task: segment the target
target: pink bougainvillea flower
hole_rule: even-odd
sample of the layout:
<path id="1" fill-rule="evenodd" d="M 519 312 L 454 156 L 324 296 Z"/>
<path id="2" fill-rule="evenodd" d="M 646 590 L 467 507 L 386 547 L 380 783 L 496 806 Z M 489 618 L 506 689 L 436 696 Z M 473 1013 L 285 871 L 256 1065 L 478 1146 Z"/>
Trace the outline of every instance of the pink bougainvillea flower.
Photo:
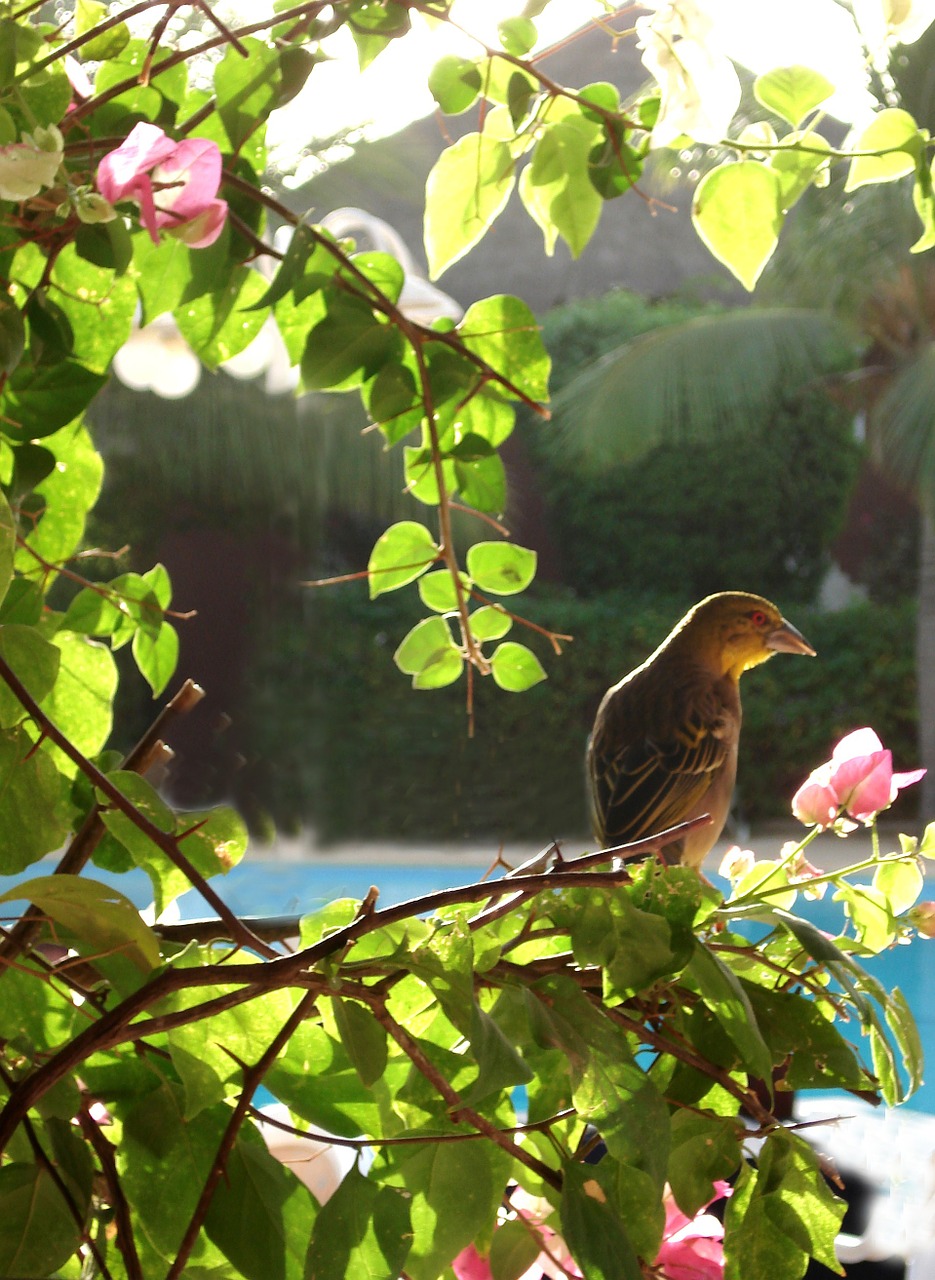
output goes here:
<path id="1" fill-rule="evenodd" d="M 74 93 L 78 98 L 83 100 L 93 96 L 93 87 L 85 69 L 72 55 L 66 55 L 64 59 L 64 70 Z"/>
<path id="2" fill-rule="evenodd" d="M 723 1280 L 724 1270 L 723 1240 L 724 1226 L 715 1216 L 703 1212 L 713 1200 L 729 1196 L 733 1190 L 727 1182 L 717 1181 L 713 1185 L 715 1194 L 694 1218 L 689 1218 L 678 1207 L 670 1190 L 666 1191 L 665 1199 L 666 1221 L 662 1241 L 655 1265 L 668 1280 Z"/>
<path id="3" fill-rule="evenodd" d="M 857 821 L 868 822 L 879 812 L 891 804 L 901 789 L 921 779 L 925 774 L 925 768 L 897 774 L 893 770 L 891 752 L 884 748 L 877 734 L 871 728 L 863 728 L 846 735 L 835 747 L 830 760 L 814 771 L 794 796 L 792 806 L 794 815 L 808 825 L 832 826 L 842 813 Z"/>
<path id="4" fill-rule="evenodd" d="M 546 1220 L 553 1212 L 553 1207 L 545 1200 L 530 1195 L 517 1187 L 510 1196 L 510 1204 L 516 1215 L 526 1221 L 531 1234 L 538 1238 L 542 1248 L 535 1261 L 516 1280 L 540 1280 L 543 1276 L 553 1280 L 573 1280 L 582 1276 L 564 1241 L 553 1228 L 546 1224 Z M 480 1255 L 472 1243 L 452 1261 L 452 1269 L 457 1280 L 493 1280 L 489 1259 Z"/>
<path id="5" fill-rule="evenodd" d="M 125 200 L 135 201 L 140 207 L 142 223 L 155 243 L 159 243 L 161 230 L 176 235 L 192 247 L 206 247 L 215 241 L 223 228 L 227 212 L 227 203 L 216 197 L 221 177 L 221 157 L 217 145 L 208 139 L 192 138 L 176 143 L 156 126 L 142 122 L 137 124 L 122 144 L 103 158 L 98 168 L 97 185 L 101 195 L 112 204 Z"/>

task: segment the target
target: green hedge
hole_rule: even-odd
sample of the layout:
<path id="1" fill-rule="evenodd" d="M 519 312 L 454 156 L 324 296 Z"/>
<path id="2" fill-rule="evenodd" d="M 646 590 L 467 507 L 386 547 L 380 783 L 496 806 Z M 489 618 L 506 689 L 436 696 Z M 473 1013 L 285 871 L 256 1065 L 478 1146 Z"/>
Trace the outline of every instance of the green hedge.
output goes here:
<path id="1" fill-rule="evenodd" d="M 322 839 L 453 840 L 475 838 L 541 841 L 586 830 L 582 759 L 591 720 L 603 690 L 650 652 L 691 600 L 641 602 L 610 595 L 585 600 L 557 594 L 520 605 L 534 619 L 576 637 L 558 660 L 536 636 L 530 642 L 540 653 L 551 678 L 526 694 L 512 695 L 476 681 L 476 735 L 467 737 L 463 685 L 433 693 L 414 692 L 392 664 L 392 651 L 417 614 L 406 592 L 369 603 L 356 585 L 313 595 L 305 617 L 282 620 L 254 675 L 249 734 L 258 754 L 244 774 L 242 804 L 254 816 L 262 810 L 282 829 L 310 823 Z M 912 607 L 901 605 L 888 610 L 866 605 L 829 616 L 796 608 L 791 616 L 820 651 L 817 661 L 782 656 L 744 679 L 745 722 L 738 789 L 739 813 L 750 822 L 788 815 L 788 802 L 796 786 L 844 732 L 867 723 L 875 727 L 904 769 L 916 761 Z"/>

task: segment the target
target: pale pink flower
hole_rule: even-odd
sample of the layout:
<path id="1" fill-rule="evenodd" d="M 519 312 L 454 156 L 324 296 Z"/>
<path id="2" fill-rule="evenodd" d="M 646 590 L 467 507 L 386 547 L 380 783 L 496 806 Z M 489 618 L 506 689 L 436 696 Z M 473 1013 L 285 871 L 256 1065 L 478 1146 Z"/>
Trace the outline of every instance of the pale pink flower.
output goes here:
<path id="1" fill-rule="evenodd" d="M 802 887 L 807 897 L 819 899 L 823 897 L 828 886 L 828 882 L 824 881 L 819 884 L 809 884 L 809 882 L 824 874 L 822 870 L 811 863 L 805 857 L 804 852 L 800 849 L 788 864 L 787 871 L 791 883 L 804 883 Z"/>
<path id="2" fill-rule="evenodd" d="M 740 880 L 752 870 L 755 864 L 755 853 L 747 849 L 741 849 L 738 845 L 733 845 L 726 851 L 719 867 L 718 872 L 721 876 L 733 882 Z"/>
<path id="3" fill-rule="evenodd" d="M 919 769 L 904 773 L 894 773 L 892 765 L 892 753 L 883 747 L 878 735 L 871 728 L 862 728 L 844 737 L 834 749 L 831 759 L 814 771 L 793 797 L 792 807 L 794 815 L 807 825 L 832 826 L 842 813 L 858 821 L 869 822 L 878 812 L 891 804 L 900 790 L 924 777 L 926 769 Z"/>
<path id="4" fill-rule="evenodd" d="M 227 203 L 216 197 L 221 178 L 221 156 L 217 144 L 207 139 L 193 138 L 176 143 L 158 127 L 142 121 L 136 125 L 122 144 L 103 158 L 98 168 L 97 185 L 101 194 L 112 204 L 125 200 L 135 201 L 140 207 L 142 223 L 155 243 L 159 243 L 161 230 L 176 235 L 192 247 L 206 247 L 215 241 L 223 228 L 227 213 Z"/>
<path id="5" fill-rule="evenodd" d="M 93 87 L 85 69 L 70 53 L 64 57 L 64 70 L 75 95 L 82 100 L 89 98 L 93 95 Z"/>
<path id="6" fill-rule="evenodd" d="M 715 1195 L 694 1218 L 688 1218 L 678 1207 L 670 1190 L 666 1191 L 665 1200 L 666 1220 L 662 1243 L 654 1265 L 667 1280 L 723 1280 L 724 1270 L 723 1240 L 724 1232 L 723 1224 L 714 1216 L 703 1212 L 713 1200 L 729 1196 L 733 1190 L 727 1182 L 717 1181 L 713 1184 Z"/>
<path id="7" fill-rule="evenodd" d="M 56 125 L 46 128 L 39 126 L 31 133 L 23 133 L 19 142 L 0 146 L 0 199 L 20 202 L 38 195 L 41 190 L 54 185 L 63 159 L 63 137 Z"/>

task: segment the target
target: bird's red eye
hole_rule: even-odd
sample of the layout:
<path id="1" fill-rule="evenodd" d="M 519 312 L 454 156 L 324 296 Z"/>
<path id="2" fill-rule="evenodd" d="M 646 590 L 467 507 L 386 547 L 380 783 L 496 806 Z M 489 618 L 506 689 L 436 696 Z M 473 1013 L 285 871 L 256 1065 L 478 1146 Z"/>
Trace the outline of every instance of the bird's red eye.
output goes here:
<path id="1" fill-rule="evenodd" d="M 765 613 L 760 610 L 755 610 L 748 614 L 754 626 L 759 627 L 763 626 L 767 621 Z"/>

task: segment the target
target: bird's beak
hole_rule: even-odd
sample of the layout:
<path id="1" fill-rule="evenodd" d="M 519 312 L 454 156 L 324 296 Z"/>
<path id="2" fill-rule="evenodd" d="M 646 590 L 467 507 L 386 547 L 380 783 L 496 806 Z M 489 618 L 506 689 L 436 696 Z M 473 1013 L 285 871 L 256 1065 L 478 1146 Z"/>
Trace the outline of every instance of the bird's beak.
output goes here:
<path id="1" fill-rule="evenodd" d="M 816 656 L 816 651 L 798 630 L 783 618 L 780 625 L 765 637 L 765 644 L 770 650 L 812 656 Z"/>

